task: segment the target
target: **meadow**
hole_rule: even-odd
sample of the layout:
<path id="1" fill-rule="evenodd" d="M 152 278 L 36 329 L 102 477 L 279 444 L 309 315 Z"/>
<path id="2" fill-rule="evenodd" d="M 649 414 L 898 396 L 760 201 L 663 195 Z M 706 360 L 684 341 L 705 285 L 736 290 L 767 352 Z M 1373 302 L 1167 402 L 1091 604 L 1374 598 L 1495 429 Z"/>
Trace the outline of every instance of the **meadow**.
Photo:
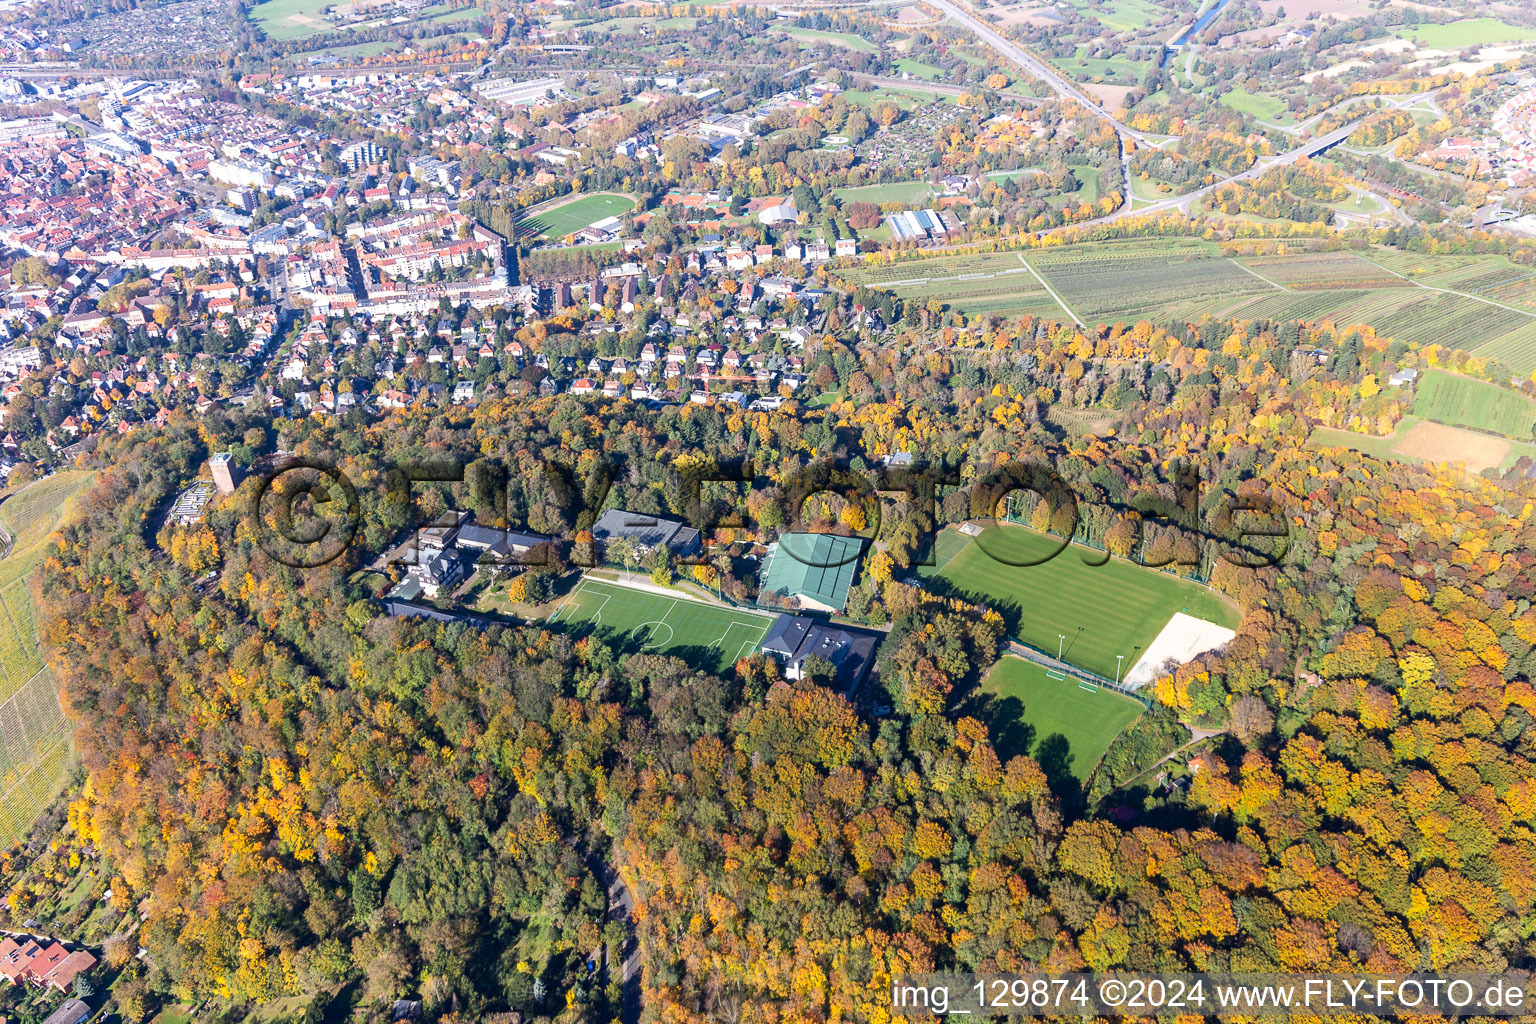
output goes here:
<path id="1" fill-rule="evenodd" d="M 611 193 L 595 193 L 586 195 L 519 221 L 517 227 L 519 236 L 540 236 L 548 238 L 560 238 L 613 216 L 621 216 L 634 208 L 636 202 L 629 197 Z"/>
<path id="2" fill-rule="evenodd" d="M 1119 558 L 1104 560 L 1105 553 L 1073 544 L 1054 557 L 1062 541 L 1014 524 L 1000 524 L 975 540 L 948 529 L 938 536 L 933 566 L 918 569 L 927 589 L 984 604 L 1002 614 L 1010 635 L 1051 654 L 1062 649 L 1062 661 L 1112 679 L 1119 670 L 1128 670 L 1175 613 L 1180 611 L 1234 629 L 1240 616 L 1222 597 L 1196 583 Z"/>
<path id="3" fill-rule="evenodd" d="M 1452 50 L 1536 39 L 1536 30 L 1513 25 L 1493 18 L 1484 17 L 1460 20 L 1441 24 L 1422 24 L 1398 28 L 1393 34 L 1401 38 L 1410 39 L 1421 47 Z"/>
<path id="4" fill-rule="evenodd" d="M 249 8 L 249 16 L 267 38 L 274 41 L 284 41 L 302 38 L 316 33 L 327 27 L 327 23 L 322 12 L 336 0 L 266 0 Z"/>
<path id="5" fill-rule="evenodd" d="M 1221 95 L 1221 103 L 1234 110 L 1271 123 L 1278 123 L 1286 114 L 1288 109 L 1285 101 L 1273 95 L 1252 93 L 1242 89 L 1233 89 Z"/>
<path id="6" fill-rule="evenodd" d="M 861 37 L 853 34 L 802 28 L 787 29 L 785 33 L 805 44 L 826 43 L 861 52 L 876 52 L 876 45 Z"/>
<path id="7" fill-rule="evenodd" d="M 742 656 L 754 652 L 773 621 L 773 617 L 749 611 L 708 604 L 679 594 L 674 597 L 585 576 L 557 608 L 548 621 L 584 635 L 593 634 L 623 651 L 671 654 L 709 671 L 724 672 Z"/>
<path id="8" fill-rule="evenodd" d="M 1058 680 L 1047 677 L 1042 667 L 1019 658 L 1006 655 L 996 663 L 979 687 L 977 702 L 990 722 L 994 742 L 1002 758 L 1027 754 L 1051 768 L 1061 765 L 1081 782 L 1087 779 L 1113 740 L 1145 710 L 1140 702 L 1106 689 L 1086 690 L 1074 680 Z"/>
<path id="9" fill-rule="evenodd" d="M 1463 466 L 1470 473 L 1508 469 L 1522 457 L 1536 458 L 1536 445 L 1464 428 L 1435 422 L 1413 415 L 1402 417 L 1392 432 L 1386 435 L 1369 435 L 1341 429 L 1320 427 L 1314 429 L 1307 442 L 1309 448 L 1344 447 L 1376 457 L 1412 463 L 1429 462 Z"/>

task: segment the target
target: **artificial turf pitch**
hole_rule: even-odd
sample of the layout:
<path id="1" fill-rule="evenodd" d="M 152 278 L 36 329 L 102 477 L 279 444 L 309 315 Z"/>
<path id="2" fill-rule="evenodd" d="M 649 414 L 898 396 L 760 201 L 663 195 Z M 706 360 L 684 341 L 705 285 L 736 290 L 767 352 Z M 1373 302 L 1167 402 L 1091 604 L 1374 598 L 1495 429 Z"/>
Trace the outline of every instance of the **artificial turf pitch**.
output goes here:
<path id="1" fill-rule="evenodd" d="M 1237 625 L 1239 614 L 1219 596 L 1198 584 L 1115 557 L 1099 565 L 1105 553 L 1072 545 L 1049 559 L 1062 542 L 1019 525 L 1001 524 L 980 541 L 947 529 L 938 536 L 934 566 L 920 570 L 930 591 L 953 595 L 991 607 L 1002 615 L 1010 635 L 1054 656 L 1060 646 L 1065 662 L 1113 680 L 1117 674 L 1117 654 L 1124 656 L 1118 667 L 1122 675 L 1130 669 L 1177 611 L 1231 628 Z M 1017 564 L 1047 558 L 1041 564 Z"/>
<path id="2" fill-rule="evenodd" d="M 675 655 L 700 668 L 722 673 L 742 657 L 755 652 L 772 623 L 772 617 L 743 610 L 708 604 L 682 596 L 672 597 L 586 576 L 550 616 L 550 622 L 584 634 L 596 635 L 624 651 Z"/>

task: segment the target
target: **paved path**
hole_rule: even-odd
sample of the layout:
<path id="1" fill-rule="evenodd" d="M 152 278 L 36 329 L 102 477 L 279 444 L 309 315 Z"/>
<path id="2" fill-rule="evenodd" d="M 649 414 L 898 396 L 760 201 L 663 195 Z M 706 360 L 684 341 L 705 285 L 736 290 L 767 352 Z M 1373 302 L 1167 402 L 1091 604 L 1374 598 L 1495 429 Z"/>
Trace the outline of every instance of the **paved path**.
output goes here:
<path id="1" fill-rule="evenodd" d="M 620 1021 L 624 1024 L 639 1024 L 642 1006 L 641 975 L 637 936 L 633 917 L 635 900 L 634 895 L 621 871 L 612 861 L 612 852 L 606 859 L 571 837 L 565 838 L 567 845 L 580 856 L 587 867 L 604 885 L 608 898 L 608 921 L 622 923 L 626 933 L 620 952 L 622 956 L 620 975 L 621 995 Z M 598 950 L 593 952 L 592 959 L 608 966 Z"/>

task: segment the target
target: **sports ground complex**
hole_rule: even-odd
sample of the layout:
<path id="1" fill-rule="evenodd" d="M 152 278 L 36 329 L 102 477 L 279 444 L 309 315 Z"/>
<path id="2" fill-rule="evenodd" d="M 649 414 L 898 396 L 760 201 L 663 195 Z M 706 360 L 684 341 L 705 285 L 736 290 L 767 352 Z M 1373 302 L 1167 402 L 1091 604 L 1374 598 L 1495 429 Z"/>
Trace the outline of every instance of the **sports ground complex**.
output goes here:
<path id="1" fill-rule="evenodd" d="M 1052 558 L 1063 542 L 1020 525 L 1000 524 L 998 529 L 943 530 L 936 539 L 934 564 L 918 571 L 926 589 L 990 606 L 1002 614 L 1010 636 L 1062 662 L 1070 669 L 1139 686 L 1151 680 L 1163 660 L 1185 661 L 1224 642 L 1238 623 L 1238 610 L 1223 597 L 1196 582 L 1071 544 Z M 707 671 L 725 673 L 737 660 L 758 650 L 775 616 L 709 602 L 635 581 L 606 580 L 587 575 L 556 608 L 549 621 L 581 635 L 596 635 L 624 651 L 671 654 Z M 1052 758 L 1069 766 L 1072 775 L 1085 780 L 1111 743 L 1144 709 L 1139 700 L 1015 656 L 1004 655 L 982 681 L 974 698 L 997 732 L 1000 750 Z M 764 569 L 764 590 L 791 592 L 808 604 L 842 605 L 860 560 L 862 541 L 818 535 L 787 535 Z"/>
<path id="2" fill-rule="evenodd" d="M 1073 544 L 1006 522 L 978 537 L 950 528 L 938 534 L 932 565 L 918 569 L 926 589 L 987 605 L 1002 614 L 1010 636 L 1069 665 L 1101 677 L 1143 686 L 1166 656 L 1183 661 L 1228 639 L 1240 618 L 1235 606 L 1201 584 Z M 1014 656 L 1004 656 L 982 682 L 976 697 L 997 735 L 1000 752 L 1066 756 L 1072 775 L 1085 780 L 1114 739 L 1144 710 L 1139 701 Z"/>
<path id="3" fill-rule="evenodd" d="M 596 635 L 627 652 L 670 654 L 683 658 L 695 666 L 719 673 L 727 670 L 742 657 L 755 652 L 772 623 L 774 616 L 725 606 L 588 576 L 583 578 L 550 617 L 549 622 L 563 624 L 578 633 Z"/>
<path id="4" fill-rule="evenodd" d="M 1007 522 L 974 538 L 951 528 L 938 535 L 932 565 L 918 569 L 928 589 L 990 606 L 1003 616 L 1009 635 L 1069 664 L 1110 679 L 1127 674 L 1178 612 L 1231 629 L 1236 627 L 1239 613 L 1226 599 L 1198 583 L 1072 544 L 1062 550 L 1062 541 Z"/>

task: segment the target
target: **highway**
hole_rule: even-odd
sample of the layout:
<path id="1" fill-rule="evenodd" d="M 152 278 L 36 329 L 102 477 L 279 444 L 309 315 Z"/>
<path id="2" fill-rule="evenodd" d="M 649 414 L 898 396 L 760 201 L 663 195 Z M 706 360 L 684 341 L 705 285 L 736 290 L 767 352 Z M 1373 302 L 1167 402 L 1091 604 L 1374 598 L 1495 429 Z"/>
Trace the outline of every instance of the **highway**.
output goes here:
<path id="1" fill-rule="evenodd" d="M 927 0 L 931 5 L 944 12 L 950 19 L 963 24 L 1005 58 L 1023 69 L 1032 76 L 1043 81 L 1060 97 L 1081 103 L 1097 116 L 1115 127 L 1118 133 L 1144 144 L 1151 144 L 1155 137 L 1129 128 L 1103 109 L 1094 98 L 1018 45 L 1005 37 L 968 10 L 948 0 Z"/>
<path id="2" fill-rule="evenodd" d="M 1186 210 L 1190 204 L 1226 184 L 1257 178 L 1272 168 L 1292 164 L 1304 156 L 1314 156 L 1342 142 L 1358 127 L 1358 121 L 1353 121 L 1328 134 L 1302 143 L 1280 154 L 1256 161 L 1248 170 L 1195 190 L 1133 210 L 1130 207 L 1130 192 L 1126 193 L 1127 204 L 1113 214 L 1097 219 L 1095 223 L 1108 222 L 1135 216 L 1153 215 L 1177 209 Z"/>

